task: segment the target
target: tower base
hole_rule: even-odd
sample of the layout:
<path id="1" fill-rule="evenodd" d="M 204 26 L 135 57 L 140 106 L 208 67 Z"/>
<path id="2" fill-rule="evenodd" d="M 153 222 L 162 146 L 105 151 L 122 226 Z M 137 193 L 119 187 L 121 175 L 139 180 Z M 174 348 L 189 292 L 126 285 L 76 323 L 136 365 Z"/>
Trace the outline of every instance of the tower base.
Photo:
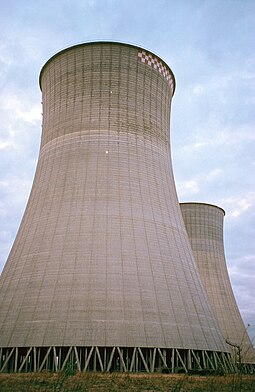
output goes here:
<path id="1" fill-rule="evenodd" d="M 17 372 L 36 372 L 47 371 L 56 372 L 64 370 L 67 366 L 74 370 L 81 372 L 91 371 L 112 372 L 143 372 L 182 373 L 198 373 L 202 374 L 211 373 L 233 373 L 241 370 L 245 373 L 255 373 L 255 368 L 253 364 L 242 364 L 242 369 L 238 366 L 232 363 L 231 358 L 229 353 L 187 349 L 187 350 L 172 348 L 174 349 L 134 347 L 130 348 L 124 347 L 97 347 L 99 346 L 85 347 L 72 346 L 68 347 L 22 347 L 0 348 L 0 372 L 10 373 Z"/>

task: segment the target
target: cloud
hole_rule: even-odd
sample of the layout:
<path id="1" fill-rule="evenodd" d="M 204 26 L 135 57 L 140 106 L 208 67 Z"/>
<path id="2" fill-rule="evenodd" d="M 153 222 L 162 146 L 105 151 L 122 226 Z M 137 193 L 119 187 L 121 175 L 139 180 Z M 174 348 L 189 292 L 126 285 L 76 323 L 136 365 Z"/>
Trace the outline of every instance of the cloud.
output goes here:
<path id="1" fill-rule="evenodd" d="M 213 183 L 218 182 L 219 178 L 224 174 L 223 170 L 219 168 L 215 168 L 213 169 L 207 173 L 203 172 L 202 174 L 198 174 L 195 176 L 189 179 L 184 181 L 182 180 L 177 180 L 176 183 L 178 197 L 181 199 L 184 197 L 192 198 L 195 195 L 199 195 L 203 188 L 207 188 L 209 187 L 208 183 Z"/>
<path id="2" fill-rule="evenodd" d="M 201 95 L 205 93 L 205 86 L 204 86 L 200 84 L 196 85 L 193 87 L 193 93 L 196 95 Z"/>
<path id="3" fill-rule="evenodd" d="M 12 142 L 9 140 L 1 140 L 0 138 L 0 150 L 2 150 L 10 147 L 11 145 L 12 147 Z"/>
<path id="4" fill-rule="evenodd" d="M 178 194 L 180 198 L 185 196 L 191 196 L 195 194 L 198 194 L 200 190 L 198 182 L 195 180 L 189 180 L 187 181 L 179 182 L 177 186 L 178 188 Z"/>
<path id="5" fill-rule="evenodd" d="M 187 154 L 191 154 L 196 153 L 199 151 L 205 151 L 213 149 L 217 149 L 222 146 L 225 150 L 233 147 L 238 151 L 240 143 L 245 144 L 255 141 L 255 137 L 254 128 L 251 126 L 240 126 L 233 128 L 233 126 L 226 126 L 222 127 L 220 123 L 215 122 L 214 124 L 207 125 L 207 135 L 204 134 L 204 127 L 196 129 L 195 135 L 191 136 L 190 139 L 193 139 L 191 143 L 185 143 L 179 147 L 179 154 L 183 153 Z"/>
<path id="6" fill-rule="evenodd" d="M 12 114 L 13 118 L 17 120 L 21 119 L 29 123 L 36 124 L 37 120 L 41 120 L 41 113 L 42 109 L 39 103 L 31 107 L 31 102 L 23 96 L 23 93 L 20 97 L 16 94 L 10 93 L 6 93 L 0 96 L 0 104 L 2 109 Z"/>
<path id="7" fill-rule="evenodd" d="M 207 181 L 214 181 L 219 179 L 224 173 L 223 169 L 219 168 L 216 168 L 212 170 L 208 173 L 207 177 Z"/>
<path id="8" fill-rule="evenodd" d="M 222 199 L 222 204 L 224 204 L 228 210 L 228 218 L 236 218 L 240 217 L 240 215 L 244 213 L 251 208 L 255 206 L 255 192 L 250 192 L 244 197 L 231 197 L 224 199 Z"/>

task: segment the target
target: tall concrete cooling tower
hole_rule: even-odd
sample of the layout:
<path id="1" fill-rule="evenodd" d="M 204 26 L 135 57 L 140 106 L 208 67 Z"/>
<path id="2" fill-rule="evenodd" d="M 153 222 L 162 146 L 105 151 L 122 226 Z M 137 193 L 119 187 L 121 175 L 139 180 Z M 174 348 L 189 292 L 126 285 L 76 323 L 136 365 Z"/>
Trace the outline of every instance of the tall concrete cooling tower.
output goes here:
<path id="1" fill-rule="evenodd" d="M 225 257 L 223 237 L 223 223 L 225 212 L 220 208 L 216 206 L 208 204 L 207 203 L 180 203 L 181 210 L 196 262 L 209 299 L 220 326 L 222 332 L 232 352 L 234 363 L 247 369 L 255 369 L 255 353 L 250 339 L 248 335 L 235 300 L 228 273 Z"/>
<path id="2" fill-rule="evenodd" d="M 91 370 L 153 371 L 157 368 L 167 368 L 174 373 L 177 369 L 231 367 L 229 351 L 203 288 L 188 239 L 176 194 L 170 158 L 169 128 L 171 99 L 175 88 L 174 76 L 166 63 L 154 54 L 136 46 L 111 42 L 98 42 L 78 45 L 62 51 L 51 58 L 42 69 L 40 77 L 43 105 L 43 128 L 39 160 L 31 193 L 21 225 L 1 278 L 0 338 L 2 371 L 39 371 L 43 369 L 60 370 L 69 362 L 82 371 Z"/>

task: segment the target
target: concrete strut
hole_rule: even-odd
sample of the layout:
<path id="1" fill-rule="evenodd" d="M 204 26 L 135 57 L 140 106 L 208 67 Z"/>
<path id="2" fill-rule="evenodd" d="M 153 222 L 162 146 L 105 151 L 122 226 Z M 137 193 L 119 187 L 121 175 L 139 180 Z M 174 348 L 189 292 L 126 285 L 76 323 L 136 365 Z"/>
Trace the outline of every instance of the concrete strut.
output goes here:
<path id="1" fill-rule="evenodd" d="M 55 372 L 62 371 L 68 367 L 73 370 L 81 372 L 94 371 L 110 372 L 114 371 L 129 372 L 142 372 L 185 373 L 192 372 L 203 373 L 201 372 L 215 373 L 219 372 L 230 373 L 235 372 L 229 354 L 203 351 L 151 348 L 144 348 L 110 347 L 106 348 L 94 346 L 95 347 L 48 347 L 13 348 L 3 349 L 1 353 L 0 364 L 0 372 L 39 372 L 46 370 Z M 254 373 L 254 367 L 245 366 L 245 373 Z"/>

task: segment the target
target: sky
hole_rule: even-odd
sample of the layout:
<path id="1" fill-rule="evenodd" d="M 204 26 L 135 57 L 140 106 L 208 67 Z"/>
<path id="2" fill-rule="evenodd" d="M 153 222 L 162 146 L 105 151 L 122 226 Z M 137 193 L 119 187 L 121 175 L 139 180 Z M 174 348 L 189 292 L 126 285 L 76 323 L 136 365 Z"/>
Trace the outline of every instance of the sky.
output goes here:
<path id="1" fill-rule="evenodd" d="M 0 272 L 4 265 L 18 229 L 29 195 L 37 162 L 41 133 L 41 94 L 38 83 L 40 69 L 51 56 L 65 48 L 79 43 L 97 40 L 108 40 L 125 42 L 141 46 L 160 56 L 172 69 L 176 78 L 176 91 L 173 99 L 171 119 L 171 142 L 173 166 L 179 200 L 183 202 L 194 201 L 216 204 L 226 211 L 224 229 L 225 251 L 229 273 L 236 299 L 247 329 L 254 344 L 255 338 L 255 118 L 255 49 L 254 45 L 255 29 L 255 0 L 109 0 L 9 0 L 1 2 L 0 9 L 0 228 Z"/>

